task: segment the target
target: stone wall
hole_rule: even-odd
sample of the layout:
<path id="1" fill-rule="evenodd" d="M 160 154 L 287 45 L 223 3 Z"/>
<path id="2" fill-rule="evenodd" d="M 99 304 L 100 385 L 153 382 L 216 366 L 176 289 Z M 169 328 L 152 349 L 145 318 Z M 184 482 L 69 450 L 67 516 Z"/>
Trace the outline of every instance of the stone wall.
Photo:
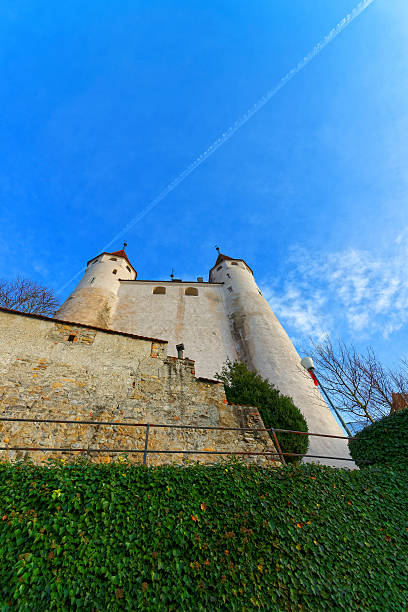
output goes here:
<path id="1" fill-rule="evenodd" d="M 145 427 L 132 427 L 129 423 L 143 423 L 219 427 L 263 427 L 258 411 L 254 408 L 229 406 L 226 402 L 223 385 L 216 381 L 195 377 L 194 361 L 167 356 L 167 342 L 163 341 L 30 315 L 0 309 L 0 331 L 2 338 L 0 349 L 0 415 L 4 417 L 80 421 L 107 421 L 126 424 L 113 426 L 82 424 L 0 422 L 0 457 L 11 460 L 22 459 L 29 456 L 38 463 L 51 455 L 45 448 L 90 449 L 108 449 L 103 453 L 87 453 L 96 461 L 109 461 L 120 455 L 119 449 L 144 449 Z M 276 452 L 266 432 L 250 432 L 150 427 L 149 450 L 184 450 Z M 188 459 L 210 462 L 220 459 L 219 455 L 163 454 L 148 455 L 148 464 L 184 462 Z M 272 463 L 273 459 L 255 455 L 247 457 L 249 461 Z M 40 447 L 44 451 L 11 450 L 15 447 Z M 142 461 L 142 454 L 129 453 L 130 461 Z M 61 455 L 73 453 L 57 452 L 52 456 Z"/>

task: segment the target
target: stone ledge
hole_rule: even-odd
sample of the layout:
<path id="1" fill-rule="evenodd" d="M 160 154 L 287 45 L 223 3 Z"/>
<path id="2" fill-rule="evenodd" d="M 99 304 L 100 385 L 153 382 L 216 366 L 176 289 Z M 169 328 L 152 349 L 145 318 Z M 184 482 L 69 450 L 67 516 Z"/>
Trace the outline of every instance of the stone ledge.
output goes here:
<path id="1" fill-rule="evenodd" d="M 123 336 L 140 340 L 144 340 L 167 345 L 169 341 L 150 337 L 141 336 L 125 332 L 118 331 L 85 324 L 77 322 L 68 321 L 61 319 L 49 317 L 42 315 L 30 313 L 26 313 L 19 311 L 0 307 L 0 311 L 8 314 L 30 318 L 41 320 L 53 323 L 56 323 L 69 326 L 73 326 L 115 335 Z"/>

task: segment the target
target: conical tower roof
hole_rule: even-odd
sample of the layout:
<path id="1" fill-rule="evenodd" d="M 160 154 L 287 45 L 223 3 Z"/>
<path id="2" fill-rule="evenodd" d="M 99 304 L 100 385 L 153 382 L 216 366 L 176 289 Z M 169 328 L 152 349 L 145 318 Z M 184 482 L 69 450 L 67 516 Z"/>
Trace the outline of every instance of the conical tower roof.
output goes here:
<path id="1" fill-rule="evenodd" d="M 249 265 L 241 258 L 233 258 L 225 254 L 220 253 L 218 249 L 218 256 L 214 265 L 211 269 L 210 272 L 210 277 L 211 275 L 211 271 L 224 261 L 232 261 L 243 262 L 250 272 L 253 274 L 253 272 Z"/>
<path id="2" fill-rule="evenodd" d="M 89 263 L 93 261 L 97 258 L 103 255 L 109 255 L 122 258 L 126 260 L 129 264 L 135 273 L 136 275 L 137 273 L 135 269 L 131 263 L 125 251 L 125 247 L 127 246 L 127 243 L 124 243 L 123 248 L 117 251 L 113 252 L 103 252 L 93 258 L 87 262 L 87 266 Z"/>
<path id="3" fill-rule="evenodd" d="M 131 265 L 126 253 L 124 249 L 124 248 L 120 250 L 115 252 L 109 253 L 109 254 L 113 256 L 122 257 L 127 260 L 130 265 Z"/>
<path id="4" fill-rule="evenodd" d="M 214 267 L 218 265 L 220 263 L 225 260 L 232 260 L 234 259 L 224 254 L 220 253 L 219 253 L 216 261 L 214 265 Z"/>

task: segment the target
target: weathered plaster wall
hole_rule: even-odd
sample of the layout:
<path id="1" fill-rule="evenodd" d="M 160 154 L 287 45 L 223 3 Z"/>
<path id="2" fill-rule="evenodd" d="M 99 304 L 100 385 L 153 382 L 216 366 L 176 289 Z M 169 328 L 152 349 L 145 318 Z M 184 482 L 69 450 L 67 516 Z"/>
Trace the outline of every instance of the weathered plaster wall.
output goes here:
<path id="1" fill-rule="evenodd" d="M 345 435 L 318 391 L 314 386 L 310 377 L 300 365 L 300 357 L 290 339 L 261 293 L 250 270 L 243 262 L 224 261 L 211 271 L 211 281 L 216 282 L 223 282 L 227 312 L 229 318 L 231 333 L 236 343 L 239 359 L 247 364 L 249 368 L 256 370 L 278 388 L 282 393 L 291 397 L 306 419 L 310 432 L 341 436 Z M 336 457 L 350 457 L 346 441 L 334 438 L 311 437 L 308 454 Z M 338 466 L 353 467 L 351 462 L 319 459 L 321 463 Z"/>
<path id="2" fill-rule="evenodd" d="M 227 405 L 222 383 L 196 378 L 192 360 L 167 357 L 167 343 L 159 340 L 133 337 L 123 334 L 0 310 L 0 332 L 3 340 L 0 346 L 0 414 L 4 417 L 67 419 L 232 427 L 263 427 L 255 409 L 246 409 Z M 35 446 L 46 447 L 127 449 L 144 448 L 145 428 L 137 427 L 18 423 L 0 422 L 0 446 Z M 163 450 L 275 451 L 268 436 L 259 432 L 233 432 L 158 428 L 151 430 L 149 448 Z M 202 461 L 215 461 L 215 456 L 162 455 L 149 455 L 149 463 L 155 464 L 192 458 Z M 0 456 L 10 459 L 25 458 L 27 451 L 0 451 Z M 117 455 L 114 451 L 95 456 L 97 461 L 108 461 Z M 49 456 L 46 452 L 32 452 L 33 459 L 38 462 Z M 140 462 L 141 455 L 133 454 L 129 459 Z M 258 457 L 251 460 L 266 462 L 265 458 Z"/>
<path id="3" fill-rule="evenodd" d="M 176 345 L 182 342 L 185 346 L 185 355 L 196 361 L 197 376 L 213 378 L 216 373 L 220 371 L 227 358 L 234 361 L 237 357 L 234 343 L 230 332 L 228 318 L 225 308 L 223 286 L 204 283 L 191 283 L 136 281 L 134 282 L 121 282 L 118 294 L 119 304 L 112 320 L 111 327 L 126 332 L 161 337 L 168 341 L 169 345 L 168 349 L 169 355 L 176 356 Z M 166 294 L 153 294 L 155 287 L 163 287 Z M 199 295 L 186 295 L 187 289 L 195 289 Z"/>
<path id="4" fill-rule="evenodd" d="M 111 328 L 111 320 L 117 306 L 118 300 L 117 296 L 120 286 L 121 279 L 128 280 L 133 280 L 137 274 L 123 257 L 115 257 L 108 253 L 100 255 L 89 262 L 83 277 L 75 289 L 56 313 L 56 317 L 68 321 L 73 321 L 104 328 Z"/>
<path id="5" fill-rule="evenodd" d="M 105 289 L 97 287 L 83 287 L 76 289 L 74 293 L 68 298 L 57 312 L 55 317 L 68 321 L 80 322 L 84 324 L 109 329 L 111 325 L 112 314 L 116 308 L 118 300 L 116 293 L 110 292 Z"/>

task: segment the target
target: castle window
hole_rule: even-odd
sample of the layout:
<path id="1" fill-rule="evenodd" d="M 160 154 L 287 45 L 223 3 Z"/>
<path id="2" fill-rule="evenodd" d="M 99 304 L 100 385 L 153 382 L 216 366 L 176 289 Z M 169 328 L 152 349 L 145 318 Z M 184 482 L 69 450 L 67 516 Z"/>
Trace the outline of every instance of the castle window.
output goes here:
<path id="1" fill-rule="evenodd" d="M 231 286 L 229 288 L 228 286 L 228 291 L 231 293 L 233 290 Z"/>
<path id="2" fill-rule="evenodd" d="M 92 284 L 94 282 L 95 278 L 94 276 L 92 279 L 91 277 L 91 281 L 90 279 L 89 284 Z"/>
<path id="3" fill-rule="evenodd" d="M 154 287 L 153 292 L 153 294 L 157 295 L 161 295 L 166 294 L 166 288 L 162 286 L 158 286 L 160 287 Z"/>
<path id="4" fill-rule="evenodd" d="M 114 269 L 112 273 L 116 275 L 117 273 L 117 269 Z"/>
<path id="5" fill-rule="evenodd" d="M 113 261 L 117 261 L 117 258 L 113 257 L 111 257 L 110 260 Z"/>
<path id="6" fill-rule="evenodd" d="M 69 335 L 68 337 L 68 341 L 70 342 L 74 342 L 74 341 L 76 337 L 75 335 Z"/>
<path id="7" fill-rule="evenodd" d="M 239 264 L 236 262 L 231 262 L 231 266 L 232 265 L 238 266 Z"/>
<path id="8" fill-rule="evenodd" d="M 198 296 L 198 289 L 194 287 L 187 287 L 185 291 L 185 295 L 194 296 Z"/>
<path id="9" fill-rule="evenodd" d="M 126 266 L 127 270 L 130 272 L 131 272 L 131 268 L 128 266 Z"/>
<path id="10" fill-rule="evenodd" d="M 222 265 L 218 267 L 217 270 L 218 271 L 222 269 Z"/>
<path id="11" fill-rule="evenodd" d="M 228 273 L 225 275 L 229 278 L 231 278 L 231 275 Z"/>

